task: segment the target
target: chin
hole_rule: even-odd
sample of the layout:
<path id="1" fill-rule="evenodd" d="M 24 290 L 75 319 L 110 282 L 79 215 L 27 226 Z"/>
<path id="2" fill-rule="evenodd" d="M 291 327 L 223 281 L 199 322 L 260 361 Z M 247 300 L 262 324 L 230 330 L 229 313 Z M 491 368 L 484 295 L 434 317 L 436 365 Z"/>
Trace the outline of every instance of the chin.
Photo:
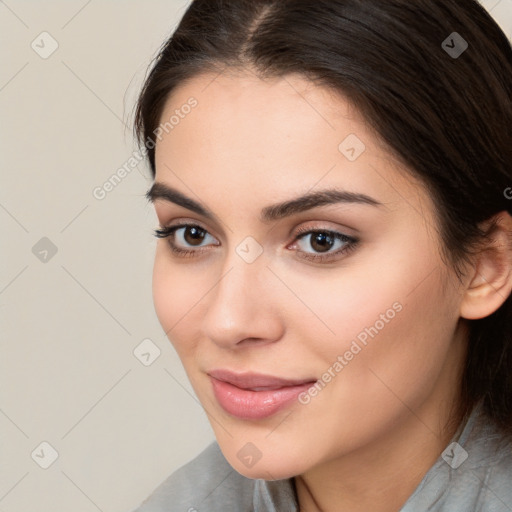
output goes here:
<path id="1" fill-rule="evenodd" d="M 274 451 L 265 457 L 265 453 L 261 453 L 261 457 L 254 462 L 249 459 L 246 464 L 243 462 L 245 453 L 231 446 L 227 447 L 219 446 L 229 464 L 239 473 L 247 478 L 253 479 L 276 480 L 287 479 L 303 473 L 308 469 L 303 458 L 298 456 L 301 454 L 292 455 L 288 457 Z M 295 456 L 299 460 L 294 460 Z M 246 453 L 250 453 L 249 449 Z"/>

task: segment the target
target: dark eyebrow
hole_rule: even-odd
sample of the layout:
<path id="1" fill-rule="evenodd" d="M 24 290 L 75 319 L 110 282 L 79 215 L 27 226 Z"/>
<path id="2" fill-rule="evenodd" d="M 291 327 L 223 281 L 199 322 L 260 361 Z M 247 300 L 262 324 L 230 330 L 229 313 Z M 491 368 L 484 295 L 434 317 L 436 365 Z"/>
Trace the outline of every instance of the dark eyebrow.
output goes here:
<path id="1" fill-rule="evenodd" d="M 302 196 L 263 208 L 261 212 L 260 219 L 262 222 L 275 221 L 307 210 L 325 205 L 340 203 L 354 203 L 365 204 L 378 207 L 383 204 L 368 195 L 336 189 L 327 189 L 309 193 Z M 146 198 L 152 202 L 158 199 L 162 199 L 176 204 L 192 211 L 209 219 L 218 221 L 217 216 L 194 200 L 184 195 L 177 190 L 162 183 L 155 182 L 146 194 Z"/>

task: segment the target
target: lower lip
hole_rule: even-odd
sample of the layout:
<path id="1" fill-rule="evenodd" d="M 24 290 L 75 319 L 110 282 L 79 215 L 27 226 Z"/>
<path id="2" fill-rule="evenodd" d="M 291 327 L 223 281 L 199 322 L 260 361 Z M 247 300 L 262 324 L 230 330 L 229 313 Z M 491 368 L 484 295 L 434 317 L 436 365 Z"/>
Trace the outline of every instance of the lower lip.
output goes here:
<path id="1" fill-rule="evenodd" d="M 266 418 L 278 412 L 295 401 L 302 392 L 306 392 L 314 383 L 308 383 L 300 385 L 284 387 L 279 389 L 256 391 L 245 390 L 223 381 L 211 377 L 214 395 L 221 406 L 226 412 L 240 419 L 261 419 Z"/>

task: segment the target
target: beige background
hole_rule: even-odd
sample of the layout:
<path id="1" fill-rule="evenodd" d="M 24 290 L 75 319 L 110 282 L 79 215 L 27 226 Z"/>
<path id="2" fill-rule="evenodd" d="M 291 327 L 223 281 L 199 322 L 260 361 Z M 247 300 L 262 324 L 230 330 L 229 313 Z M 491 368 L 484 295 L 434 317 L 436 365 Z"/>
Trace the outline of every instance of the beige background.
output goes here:
<path id="1" fill-rule="evenodd" d="M 206 417 L 193 395 L 180 363 L 158 323 L 151 302 L 151 273 L 156 217 L 143 196 L 150 184 L 145 163 L 131 168 L 124 179 L 100 200 L 93 193 L 129 160 L 136 148 L 130 134 L 134 101 L 151 58 L 170 33 L 189 3 L 184 0 L 93 0 L 40 2 L 19 0 L 0 1 L 0 138 L 1 150 L 0 227 L 1 231 L 0 290 L 1 375 L 0 400 L 0 512 L 127 512 L 136 506 L 171 472 L 197 454 L 214 439 Z M 483 2 L 510 37 L 512 33 L 512 0 L 489 0 Z"/>

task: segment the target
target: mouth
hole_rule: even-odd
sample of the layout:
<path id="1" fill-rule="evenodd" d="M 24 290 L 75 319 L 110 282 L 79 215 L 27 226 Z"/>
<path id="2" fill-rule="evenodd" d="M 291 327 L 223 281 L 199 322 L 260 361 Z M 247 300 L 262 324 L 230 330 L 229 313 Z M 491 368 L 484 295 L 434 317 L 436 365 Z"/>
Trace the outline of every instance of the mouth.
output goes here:
<path id="1" fill-rule="evenodd" d="M 293 403 L 301 393 L 306 392 L 317 380 L 313 378 L 295 380 L 285 379 L 278 377 L 253 373 L 243 373 L 239 374 L 226 370 L 213 370 L 208 373 L 212 384 L 213 392 L 218 403 L 227 413 L 240 419 L 254 420 L 266 418 L 275 414 Z"/>

